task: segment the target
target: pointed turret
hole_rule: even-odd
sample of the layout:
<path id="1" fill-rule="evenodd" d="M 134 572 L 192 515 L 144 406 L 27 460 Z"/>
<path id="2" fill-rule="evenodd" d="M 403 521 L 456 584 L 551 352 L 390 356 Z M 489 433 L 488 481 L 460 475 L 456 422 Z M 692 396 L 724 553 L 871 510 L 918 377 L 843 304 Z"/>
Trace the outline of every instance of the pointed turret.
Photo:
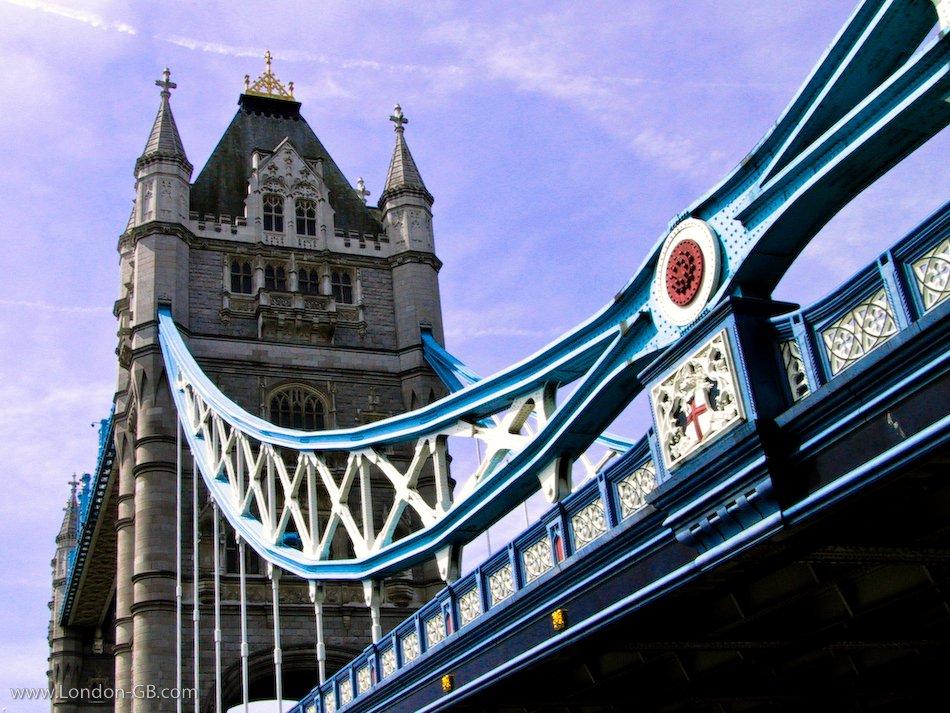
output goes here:
<path id="1" fill-rule="evenodd" d="M 153 160 L 162 159 L 176 161 L 180 163 L 190 176 L 193 168 L 188 161 L 170 106 L 170 89 L 176 88 L 177 84 L 169 81 L 170 72 L 167 67 L 163 73 L 163 80 L 156 80 L 156 85 L 162 87 L 160 106 L 143 153 L 136 162 L 136 170 L 140 169 L 142 165 Z"/>
<path id="2" fill-rule="evenodd" d="M 182 222 L 186 219 L 188 210 L 189 184 L 193 168 L 186 155 L 170 106 L 170 90 L 176 88 L 176 84 L 170 81 L 170 71 L 166 67 L 161 80 L 156 80 L 156 85 L 161 87 L 161 103 L 143 152 L 135 163 L 136 187 L 136 207 L 134 213 L 133 227 L 156 219 L 167 222 Z"/>
<path id="3" fill-rule="evenodd" d="M 434 199 L 425 186 L 405 139 L 405 126 L 408 122 L 403 113 L 399 104 L 394 107 L 394 113 L 390 118 L 395 124 L 396 141 L 384 189 L 380 199 L 380 207 L 384 209 L 384 204 L 401 193 L 414 193 L 424 198 L 428 206 L 432 205 Z"/>

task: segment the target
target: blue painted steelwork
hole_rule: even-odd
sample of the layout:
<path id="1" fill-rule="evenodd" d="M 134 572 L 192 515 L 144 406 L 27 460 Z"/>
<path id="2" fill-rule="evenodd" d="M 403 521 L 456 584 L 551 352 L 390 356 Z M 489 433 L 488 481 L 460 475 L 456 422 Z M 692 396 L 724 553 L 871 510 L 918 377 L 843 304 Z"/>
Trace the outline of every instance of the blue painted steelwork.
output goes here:
<path id="1" fill-rule="evenodd" d="M 663 497 L 665 514 L 655 494 L 640 510 L 621 516 L 620 482 L 653 459 L 648 438 L 642 439 L 618 462 L 541 515 L 536 522 L 467 576 L 451 584 L 379 642 L 369 646 L 349 664 L 305 697 L 290 713 L 327 709 L 324 702 L 338 690 L 341 680 L 355 683 L 356 671 L 367 665 L 377 672 L 375 690 L 400 676 L 393 699 L 405 693 L 406 681 L 415 686 L 430 650 L 441 652 L 437 669 L 449 672 L 476 649 L 488 647 L 515 631 L 515 623 L 546 617 L 558 603 L 591 586 L 605 572 L 618 566 L 618 559 L 605 559 L 581 576 L 565 573 L 576 556 L 596 561 L 617 536 L 627 539 L 620 556 L 624 561 L 640 559 L 671 540 L 687 541 L 696 553 L 690 561 L 620 600 L 520 657 L 501 664 L 483 679 L 465 683 L 473 689 L 498 678 L 501 674 L 606 625 L 621 612 L 656 599 L 781 530 L 790 529 L 903 469 L 909 462 L 921 462 L 950 441 L 950 417 L 939 403 L 932 422 L 789 505 L 755 513 L 755 504 L 744 504 L 749 516 L 742 527 L 731 528 L 721 519 L 711 541 L 681 525 L 696 514 L 717 510 L 720 502 L 729 502 L 731 482 L 744 480 L 761 462 L 751 462 L 722 441 L 711 458 L 723 461 L 724 477 L 705 489 L 692 489 L 689 477 L 667 485 Z M 888 348 L 868 354 L 854 369 L 826 379 L 810 396 L 796 403 L 789 391 L 787 407 L 776 420 L 778 427 L 802 440 L 787 454 L 790 461 L 806 459 L 881 413 L 892 414 L 894 405 L 950 371 L 950 353 L 946 349 L 950 297 L 927 311 L 917 308 Z M 770 319 L 775 343 L 759 345 L 767 353 L 792 334 L 791 325 L 804 321 L 808 328 L 850 308 L 882 281 L 882 260 L 877 260 L 813 306 Z M 884 254 L 901 274 L 908 274 L 915 260 L 950 238 L 950 202 Z M 475 588 L 481 593 L 481 613 L 467 625 L 457 624 L 444 640 L 428 647 L 425 623 L 446 610 L 459 623 L 460 598 Z M 599 499 L 604 504 L 606 531 L 589 544 L 577 549 L 570 518 Z M 530 581 L 526 576 L 525 552 L 539 541 L 549 544 L 553 556 L 551 567 Z M 501 602 L 493 602 L 486 594 L 492 573 L 511 566 L 515 591 Z M 892 298 L 910 304 L 921 297 L 918 284 L 902 280 Z M 398 653 L 406 636 L 414 632 L 420 639 L 420 656 L 408 662 Z M 539 593 L 558 576 L 571 579 L 553 600 Z M 446 654 L 469 624 L 483 633 L 471 635 L 457 653 Z M 532 609 L 519 615 L 517 622 L 503 614 L 531 596 Z M 380 674 L 386 652 L 396 651 L 396 670 L 385 678 Z M 386 710 L 386 704 L 361 705 L 357 696 L 349 710 Z M 556 556 L 555 533 L 564 533 L 562 555 Z M 843 390 L 849 395 L 835 407 L 827 403 Z M 915 363 L 906 352 L 920 352 Z M 890 358 L 889 369 L 880 366 Z M 895 358 L 888 352 L 901 349 Z"/>
<path id="2" fill-rule="evenodd" d="M 67 625 L 84 573 L 108 487 L 110 483 L 115 455 L 113 417 L 111 412 L 109 418 L 101 420 L 98 435 L 99 445 L 95 475 L 91 483 L 89 474 L 84 474 L 82 487 L 79 500 L 79 515 L 77 523 L 77 544 L 70 554 L 65 593 L 60 614 L 61 624 Z"/>
<path id="3" fill-rule="evenodd" d="M 944 32 L 914 54 L 933 26 L 937 15 L 927 2 L 867 0 L 860 5 L 773 129 L 721 184 L 670 223 L 670 231 L 687 218 L 702 220 L 715 232 L 721 264 L 719 281 L 705 306 L 688 325 L 675 324 L 661 309 L 654 276 L 667 233 L 659 240 L 629 283 L 598 313 L 538 353 L 492 377 L 464 385 L 467 376 L 451 361 L 440 365 L 460 390 L 425 408 L 356 429 L 306 433 L 279 428 L 243 411 L 212 385 L 189 354 L 168 309 L 159 310 L 161 344 L 170 375 L 182 374 L 213 410 L 231 426 L 265 444 L 304 451 L 352 451 L 430 438 L 460 422 L 477 423 L 547 385 L 577 382 L 575 390 L 559 406 L 533 440 L 501 466 L 467 498 L 451 507 L 436 523 L 360 559 L 331 562 L 305 557 L 298 551 L 266 541 L 259 523 L 234 511 L 221 479 L 187 428 L 188 438 L 205 480 L 232 525 L 270 562 L 310 579 L 369 579 L 400 571 L 438 551 L 464 545 L 537 488 L 537 475 L 562 458 L 573 458 L 583 452 L 643 387 L 638 373 L 731 295 L 768 295 L 801 250 L 844 204 L 950 122 L 950 37 Z M 184 418 L 183 392 L 174 387 L 176 402 Z"/>

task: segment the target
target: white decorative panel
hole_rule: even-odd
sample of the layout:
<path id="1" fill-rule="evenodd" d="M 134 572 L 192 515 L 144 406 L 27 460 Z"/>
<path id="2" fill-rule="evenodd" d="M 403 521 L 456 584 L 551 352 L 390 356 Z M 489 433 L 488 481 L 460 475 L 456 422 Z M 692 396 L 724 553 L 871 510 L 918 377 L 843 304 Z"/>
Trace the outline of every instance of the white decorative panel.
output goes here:
<path id="1" fill-rule="evenodd" d="M 524 578 L 525 576 L 525 582 L 530 582 L 545 573 L 553 567 L 553 561 L 550 544 L 546 536 L 525 549 L 522 554 Z"/>
<path id="2" fill-rule="evenodd" d="M 780 342 L 781 353 L 791 394 L 794 401 L 798 401 L 808 395 L 810 389 L 799 345 L 796 339 Z"/>
<path id="3" fill-rule="evenodd" d="M 337 708 L 336 703 L 335 694 L 331 691 L 324 700 L 324 706 L 326 713 L 335 713 Z"/>
<path id="4" fill-rule="evenodd" d="M 737 376 L 726 330 L 722 330 L 694 353 L 682 364 L 657 384 L 651 390 L 651 400 L 661 451 L 668 468 L 679 464 L 698 449 L 715 440 L 734 424 L 745 418 L 741 395 L 737 386 Z"/>
<path id="5" fill-rule="evenodd" d="M 876 293 L 853 308 L 821 333 L 833 376 L 855 363 L 896 334 L 898 330 L 895 318 L 883 288 Z"/>
<path id="6" fill-rule="evenodd" d="M 571 524 L 574 537 L 574 550 L 579 550 L 607 531 L 607 525 L 604 510 L 603 501 L 598 498 L 575 514 L 571 519 Z"/>
<path id="7" fill-rule="evenodd" d="M 491 596 L 491 602 L 493 606 L 511 595 L 515 589 L 511 564 L 507 564 L 489 576 L 489 588 Z"/>
<path id="8" fill-rule="evenodd" d="M 460 614 L 460 623 L 462 627 L 466 625 L 481 615 L 481 606 L 478 587 L 469 590 L 460 596 L 458 601 Z"/>
<path id="9" fill-rule="evenodd" d="M 618 482 L 617 486 L 621 509 L 621 517 L 626 518 L 641 508 L 646 504 L 646 496 L 657 487 L 654 463 L 651 460 Z"/>
<path id="10" fill-rule="evenodd" d="M 357 694 L 361 695 L 369 690 L 372 685 L 372 675 L 369 665 L 365 665 L 357 670 Z"/>
<path id="11" fill-rule="evenodd" d="M 425 622 L 425 626 L 427 647 L 431 647 L 446 639 L 446 630 L 444 617 L 441 611 Z"/>
<path id="12" fill-rule="evenodd" d="M 402 638 L 401 643 L 402 658 L 404 663 L 408 663 L 419 657 L 419 641 L 417 632 L 412 632 Z"/>
<path id="13" fill-rule="evenodd" d="M 950 238 L 946 238 L 943 242 L 914 262 L 912 268 L 925 311 L 928 311 L 948 297 L 950 293 Z"/>
<path id="14" fill-rule="evenodd" d="M 341 707 L 346 705 L 353 700 L 353 695 L 352 682 L 348 679 L 344 679 L 339 686 L 339 702 Z"/>
<path id="15" fill-rule="evenodd" d="M 396 657 L 394 648 L 390 648 L 382 653 L 381 658 L 382 677 L 385 678 L 393 674 L 396 670 Z"/>

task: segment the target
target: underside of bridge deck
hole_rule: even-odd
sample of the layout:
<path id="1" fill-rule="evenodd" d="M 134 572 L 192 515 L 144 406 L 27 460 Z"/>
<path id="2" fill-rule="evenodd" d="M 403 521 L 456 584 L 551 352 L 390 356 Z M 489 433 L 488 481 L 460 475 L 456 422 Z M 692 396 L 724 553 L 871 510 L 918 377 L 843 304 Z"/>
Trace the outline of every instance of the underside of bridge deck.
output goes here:
<path id="1" fill-rule="evenodd" d="M 599 713 L 603 711 L 902 711 L 927 708 L 944 697 L 950 662 L 950 479 L 950 451 L 945 447 L 926 462 L 829 511 L 735 557 L 668 596 L 634 610 L 598 632 L 526 666 L 490 686 L 440 709 L 505 713 Z M 622 579 L 605 586 L 622 586 Z"/>

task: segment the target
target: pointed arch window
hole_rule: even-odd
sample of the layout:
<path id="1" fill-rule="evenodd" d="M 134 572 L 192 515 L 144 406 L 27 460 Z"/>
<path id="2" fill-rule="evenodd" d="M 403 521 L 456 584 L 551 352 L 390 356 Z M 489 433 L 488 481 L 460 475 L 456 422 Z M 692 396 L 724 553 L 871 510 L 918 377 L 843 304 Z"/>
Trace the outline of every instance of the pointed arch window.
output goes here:
<path id="1" fill-rule="evenodd" d="M 274 194 L 265 194 L 263 197 L 263 227 L 265 231 L 279 232 L 283 232 L 284 228 L 284 201 L 282 196 Z"/>
<path id="2" fill-rule="evenodd" d="M 300 292 L 304 294 L 316 295 L 319 294 L 319 275 L 317 269 L 302 268 L 298 274 L 298 284 Z"/>
<path id="3" fill-rule="evenodd" d="M 286 273 L 284 267 L 280 266 L 267 265 L 265 268 L 265 289 L 279 291 L 286 291 Z"/>
<path id="4" fill-rule="evenodd" d="M 333 270 L 331 277 L 331 287 L 334 300 L 339 303 L 346 304 L 353 304 L 353 298 L 352 280 L 348 272 L 340 270 Z"/>
<path id="5" fill-rule="evenodd" d="M 301 385 L 284 387 L 273 393 L 269 401 L 269 420 L 276 425 L 284 427 L 310 431 L 324 429 L 326 425 L 326 408 L 322 399 L 316 391 Z"/>
<path id="6" fill-rule="evenodd" d="M 295 203 L 296 215 L 296 231 L 298 235 L 311 236 L 316 236 L 316 202 L 309 199 L 297 199 Z"/>
<path id="7" fill-rule="evenodd" d="M 231 264 L 231 288 L 231 293 L 252 294 L 252 271 L 250 263 L 246 261 L 234 260 Z"/>

